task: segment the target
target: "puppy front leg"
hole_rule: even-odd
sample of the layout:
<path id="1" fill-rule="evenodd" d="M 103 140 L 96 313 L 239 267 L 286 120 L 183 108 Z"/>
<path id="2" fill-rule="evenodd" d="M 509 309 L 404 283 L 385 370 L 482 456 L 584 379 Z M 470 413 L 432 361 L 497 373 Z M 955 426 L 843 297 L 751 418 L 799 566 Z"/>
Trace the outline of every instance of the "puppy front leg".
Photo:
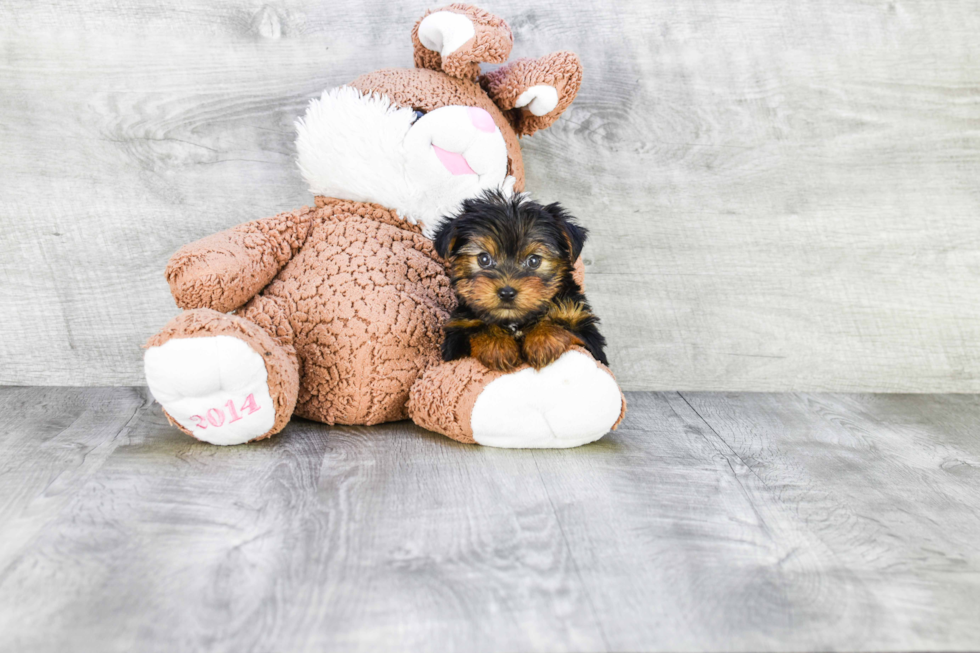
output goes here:
<path id="1" fill-rule="evenodd" d="M 573 346 L 583 344 L 582 340 L 562 326 L 548 319 L 539 322 L 525 335 L 523 343 L 523 354 L 527 362 L 536 369 L 540 369 L 548 365 L 556 360 Z"/>
<path id="2" fill-rule="evenodd" d="M 597 329 L 598 319 L 592 313 L 583 296 L 567 297 L 556 301 L 549 310 L 544 322 L 549 322 L 568 331 L 577 342 L 573 343 L 583 346 L 595 359 L 603 364 L 608 365 L 604 351 L 605 339 Z"/>
<path id="3" fill-rule="evenodd" d="M 514 337 L 501 327 L 496 325 L 488 325 L 469 337 L 471 355 L 485 365 L 488 369 L 504 372 L 509 372 L 521 365 L 521 351 Z"/>
<path id="4" fill-rule="evenodd" d="M 444 326 L 445 337 L 441 349 L 443 361 L 448 362 L 471 356 L 470 337 L 484 327 L 483 322 L 464 315 L 454 314 Z"/>

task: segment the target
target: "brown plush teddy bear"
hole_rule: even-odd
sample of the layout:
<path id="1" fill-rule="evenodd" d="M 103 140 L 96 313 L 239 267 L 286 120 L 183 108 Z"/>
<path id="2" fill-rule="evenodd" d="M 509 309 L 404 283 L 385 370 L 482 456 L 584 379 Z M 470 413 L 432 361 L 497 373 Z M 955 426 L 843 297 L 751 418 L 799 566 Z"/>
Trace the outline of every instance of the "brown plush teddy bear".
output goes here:
<path id="1" fill-rule="evenodd" d="M 527 367 L 508 374 L 490 371 L 472 358 L 446 363 L 440 360 L 441 327 L 455 305 L 445 267 L 429 239 L 441 222 L 464 200 L 496 187 L 508 192 L 524 190 L 524 170 L 518 138 L 550 126 L 576 96 L 583 73 L 576 55 L 562 51 L 536 59 L 520 59 L 481 76 L 478 62 L 505 63 L 513 37 L 505 21 L 471 6 L 455 4 L 426 14 L 412 30 L 416 69 L 382 69 L 325 92 L 298 122 L 298 165 L 315 196 L 315 206 L 239 225 L 181 248 L 171 259 L 165 274 L 181 313 L 146 343 L 145 370 L 149 387 L 173 423 L 200 440 L 217 444 L 235 444 L 268 437 L 282 430 L 293 414 L 330 424 L 373 424 L 406 418 L 459 441 L 506 447 L 571 447 L 596 440 L 618 424 L 625 411 L 624 398 L 610 372 L 582 349 L 571 350 L 540 372 Z"/>

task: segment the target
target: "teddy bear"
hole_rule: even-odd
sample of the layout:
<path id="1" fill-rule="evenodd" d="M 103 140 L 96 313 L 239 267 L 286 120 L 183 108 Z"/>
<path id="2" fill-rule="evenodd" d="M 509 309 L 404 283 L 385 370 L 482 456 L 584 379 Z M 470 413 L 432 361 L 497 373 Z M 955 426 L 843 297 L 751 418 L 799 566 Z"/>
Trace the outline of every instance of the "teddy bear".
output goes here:
<path id="1" fill-rule="evenodd" d="M 369 425 L 409 418 L 422 427 L 461 442 L 515 448 L 572 447 L 595 441 L 617 426 L 625 413 L 625 399 L 611 372 L 582 349 L 571 349 L 540 371 L 526 366 L 510 373 L 491 371 L 472 358 L 443 363 L 440 354 L 442 326 L 456 305 L 445 267 L 430 238 L 464 200 L 495 188 L 507 193 L 524 191 L 525 178 L 519 139 L 552 125 L 579 91 L 583 69 L 573 52 L 556 52 L 537 59 L 518 59 L 482 74 L 479 63 L 506 63 L 514 41 L 509 26 L 498 17 L 470 5 L 454 4 L 425 13 L 412 30 L 415 67 L 374 71 L 314 98 L 297 125 L 298 167 L 315 198 L 315 205 L 242 224 L 182 247 L 169 260 L 165 276 L 180 313 L 145 343 L 144 365 L 147 384 L 173 426 L 200 440 L 221 446 L 268 438 L 282 430 L 293 415 L 329 424 Z"/>

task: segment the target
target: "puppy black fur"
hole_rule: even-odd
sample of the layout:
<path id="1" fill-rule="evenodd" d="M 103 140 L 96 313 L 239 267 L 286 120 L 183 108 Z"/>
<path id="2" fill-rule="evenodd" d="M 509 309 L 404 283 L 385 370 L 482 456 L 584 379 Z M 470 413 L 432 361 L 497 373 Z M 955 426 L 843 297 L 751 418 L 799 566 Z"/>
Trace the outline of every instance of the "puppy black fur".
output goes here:
<path id="1" fill-rule="evenodd" d="M 518 195 L 507 199 L 499 192 L 491 191 L 478 198 L 464 201 L 460 214 L 441 225 L 433 240 L 436 250 L 449 264 L 451 279 L 459 304 L 444 327 L 443 360 L 450 361 L 472 355 L 492 369 L 508 371 L 526 361 L 536 368 L 550 364 L 573 345 L 581 345 L 603 364 L 608 364 L 604 352 L 605 340 L 597 328 L 598 318 L 593 314 L 580 286 L 573 279 L 573 268 L 587 237 L 587 230 L 577 225 L 558 203 L 545 206 Z"/>

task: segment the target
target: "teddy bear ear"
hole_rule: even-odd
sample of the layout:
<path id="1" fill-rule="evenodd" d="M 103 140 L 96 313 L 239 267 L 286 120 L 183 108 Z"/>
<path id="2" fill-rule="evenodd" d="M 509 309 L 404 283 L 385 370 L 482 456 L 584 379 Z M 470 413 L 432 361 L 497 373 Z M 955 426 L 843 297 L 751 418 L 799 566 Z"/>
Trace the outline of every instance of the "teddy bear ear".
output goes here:
<path id="1" fill-rule="evenodd" d="M 513 36 L 507 23 L 493 14 L 469 5 L 457 3 L 438 9 L 428 11 L 415 25 L 412 34 L 416 67 L 440 71 L 455 77 L 477 81 L 480 72 L 478 63 L 501 63 L 507 60 L 513 44 Z"/>
<path id="2" fill-rule="evenodd" d="M 481 85 L 498 107 L 507 114 L 519 135 L 529 135 L 552 124 L 570 104 L 578 93 L 582 79 L 582 67 L 578 56 L 571 52 L 559 51 L 537 59 L 518 59 L 479 78 Z"/>

